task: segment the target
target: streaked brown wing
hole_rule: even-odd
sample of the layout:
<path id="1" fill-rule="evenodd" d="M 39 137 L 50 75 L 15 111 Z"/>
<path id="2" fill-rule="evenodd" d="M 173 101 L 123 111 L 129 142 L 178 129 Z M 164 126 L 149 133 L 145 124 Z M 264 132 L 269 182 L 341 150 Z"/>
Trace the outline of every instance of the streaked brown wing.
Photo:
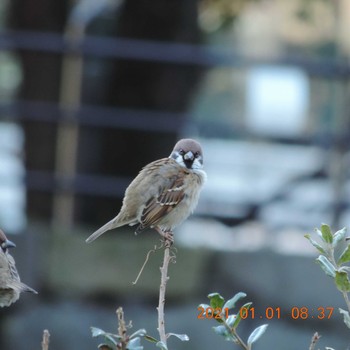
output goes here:
<path id="1" fill-rule="evenodd" d="M 174 177 L 172 182 L 171 182 L 169 187 L 163 189 L 158 197 L 154 197 L 149 200 L 144 209 L 142 213 L 141 220 L 141 225 L 137 229 L 137 233 L 146 228 L 156 225 L 159 221 L 159 220 L 170 212 L 181 202 L 184 197 L 184 181 L 183 173 L 180 174 Z"/>
<path id="2" fill-rule="evenodd" d="M 18 291 L 19 292 L 31 292 L 37 295 L 36 291 L 20 281 L 20 278 L 17 270 L 15 265 L 15 261 L 13 257 L 9 254 L 4 254 L 7 259 L 8 264 L 8 268 L 6 272 L 7 277 L 6 280 L 6 285 L 9 289 L 13 289 Z"/>
<path id="3" fill-rule="evenodd" d="M 9 273 L 11 277 L 11 280 L 18 281 L 20 281 L 20 278 L 17 270 L 15 264 L 14 258 L 9 254 L 7 254 L 8 264 L 9 269 Z"/>

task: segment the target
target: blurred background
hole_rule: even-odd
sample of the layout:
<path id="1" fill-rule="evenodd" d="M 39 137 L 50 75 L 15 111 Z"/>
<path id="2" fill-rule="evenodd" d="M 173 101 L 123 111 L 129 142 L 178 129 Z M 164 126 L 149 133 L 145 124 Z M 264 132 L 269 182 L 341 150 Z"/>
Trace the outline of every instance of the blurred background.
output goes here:
<path id="1" fill-rule="evenodd" d="M 150 231 L 135 237 L 129 227 L 110 232 L 89 246 L 84 241 L 93 231 L 117 214 L 126 187 L 144 165 L 158 158 L 168 156 L 180 137 L 194 137 L 202 143 L 208 179 L 194 216 L 176 230 L 177 263 L 170 266 L 166 308 L 166 331 L 189 334 L 189 344 L 170 339 L 168 347 L 179 349 L 232 349 L 233 345 L 213 334 L 214 321 L 198 320 L 198 304 L 207 302 L 206 294 L 216 291 L 229 298 L 239 291 L 245 291 L 259 315 L 264 315 L 267 307 L 280 307 L 284 316 L 270 320 L 263 318 L 247 321 L 240 326 L 243 339 L 257 326 L 269 322 L 268 330 L 257 344 L 256 349 L 308 349 L 315 330 L 322 335 L 319 348 L 350 349 L 350 335 L 336 309 L 345 306 L 340 294 L 314 261 L 317 254 L 303 236 L 325 221 L 335 230 L 348 225 L 350 214 L 349 147 L 350 3 L 346 0 L 92 0 L 71 1 L 39 0 L 1 0 L 0 10 L 0 226 L 17 245 L 14 255 L 23 281 L 39 291 L 39 295 L 23 295 L 15 305 L 0 311 L 0 349 L 39 349 L 43 328 L 51 332 L 50 350 L 82 348 L 95 350 L 100 341 L 91 338 L 90 325 L 116 333 L 116 308 L 123 305 L 127 320 L 133 319 L 134 330 L 145 327 L 150 335 L 157 337 L 157 302 L 162 252 L 153 254 L 138 283 L 132 286 L 148 251 L 160 241 L 157 233 Z M 309 308 L 309 320 L 294 320 L 288 315 L 292 307 Z M 335 308 L 331 319 L 319 321 L 314 315 L 321 306 Z M 146 349 L 154 348 L 152 344 L 144 344 Z"/>

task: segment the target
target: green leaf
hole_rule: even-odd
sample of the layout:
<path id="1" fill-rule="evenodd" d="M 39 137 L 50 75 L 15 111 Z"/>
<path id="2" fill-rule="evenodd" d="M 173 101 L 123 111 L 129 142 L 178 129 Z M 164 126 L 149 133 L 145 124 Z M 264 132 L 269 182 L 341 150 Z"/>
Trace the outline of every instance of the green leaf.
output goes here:
<path id="1" fill-rule="evenodd" d="M 344 240 L 346 235 L 347 231 L 346 227 L 343 228 L 335 233 L 333 237 L 333 244 L 332 244 L 335 249 L 339 243 L 340 242 Z"/>
<path id="2" fill-rule="evenodd" d="M 182 341 L 189 341 L 189 339 L 188 335 L 184 334 L 178 334 L 172 333 L 168 333 L 169 338 L 170 336 L 174 336 L 181 340 Z"/>
<path id="3" fill-rule="evenodd" d="M 324 255 L 321 255 L 315 260 L 319 263 L 321 267 L 327 275 L 334 278 L 335 277 L 335 273 L 336 271 L 334 267 L 331 263 Z"/>
<path id="4" fill-rule="evenodd" d="M 210 306 L 214 309 L 218 308 L 222 308 L 224 304 L 225 301 L 223 297 L 218 293 L 212 293 L 208 295 L 208 297 L 210 301 Z"/>
<path id="5" fill-rule="evenodd" d="M 330 228 L 329 225 L 325 224 L 322 224 L 321 227 L 321 231 L 323 240 L 327 243 L 332 243 L 333 241 L 333 236 Z"/>
<path id="6" fill-rule="evenodd" d="M 350 282 L 348 276 L 349 275 L 345 272 L 342 272 L 336 271 L 335 280 L 336 285 L 338 289 L 342 292 L 349 292 L 350 290 Z"/>
<path id="7" fill-rule="evenodd" d="M 248 312 L 248 311 L 252 304 L 252 302 L 248 302 L 241 307 L 239 312 L 236 316 L 236 318 L 232 326 L 233 329 L 236 329 L 241 321 L 242 317 L 241 316 L 243 312 Z"/>
<path id="8" fill-rule="evenodd" d="M 324 254 L 326 254 L 325 250 L 323 249 L 321 245 L 316 242 L 316 241 L 311 238 L 310 234 L 307 234 L 303 236 L 308 239 L 313 246 L 321 253 Z"/>
<path id="9" fill-rule="evenodd" d="M 107 344 L 99 344 L 98 347 L 99 350 L 113 350 L 112 347 Z"/>
<path id="10" fill-rule="evenodd" d="M 223 309 L 227 309 L 226 308 L 230 309 L 234 308 L 237 301 L 247 296 L 246 293 L 242 292 L 240 292 L 236 294 L 224 304 Z"/>
<path id="11" fill-rule="evenodd" d="M 92 337 L 97 337 L 103 335 L 107 334 L 104 332 L 106 331 L 104 331 L 101 329 L 94 327 L 90 327 L 92 335 Z"/>
<path id="12" fill-rule="evenodd" d="M 201 304 L 197 307 L 199 308 L 203 308 L 205 310 L 209 307 L 211 306 L 207 304 Z"/>
<path id="13" fill-rule="evenodd" d="M 104 336 L 106 340 L 110 341 L 112 344 L 116 345 L 119 343 L 117 342 L 119 341 L 115 340 L 119 338 L 120 341 L 121 339 L 121 337 L 119 337 L 115 339 L 114 338 L 113 336 L 107 333 Z"/>
<path id="14" fill-rule="evenodd" d="M 218 326 L 214 327 L 213 328 L 214 332 L 219 335 L 224 337 L 226 341 L 236 341 L 236 338 L 229 332 L 225 326 L 221 325 Z"/>
<path id="15" fill-rule="evenodd" d="M 213 327 L 214 332 L 219 335 L 224 336 L 230 335 L 229 334 L 229 333 L 225 326 L 221 325 Z"/>
<path id="16" fill-rule="evenodd" d="M 229 327 L 232 327 L 237 317 L 237 315 L 231 315 L 227 318 L 226 322 Z"/>
<path id="17" fill-rule="evenodd" d="M 138 336 L 137 338 L 131 339 L 128 343 L 126 349 L 129 350 L 143 350 L 143 346 L 141 344 L 140 339 Z"/>
<path id="18" fill-rule="evenodd" d="M 94 337 L 101 336 L 106 337 L 104 338 L 112 343 L 112 344 L 117 345 L 118 343 L 122 338 L 118 335 L 106 332 L 101 329 L 95 327 L 91 327 L 92 336 Z"/>
<path id="19" fill-rule="evenodd" d="M 323 239 L 322 234 L 322 232 L 317 228 L 315 228 L 315 231 L 320 238 Z"/>
<path id="20" fill-rule="evenodd" d="M 339 307 L 339 311 L 342 315 L 343 313 L 344 321 L 345 325 L 349 328 L 350 328 L 350 317 L 349 312 L 340 308 Z"/>
<path id="21" fill-rule="evenodd" d="M 248 339 L 247 344 L 250 350 L 250 348 L 251 344 L 257 341 L 262 335 L 265 331 L 268 325 L 269 324 L 265 324 L 261 326 L 260 326 L 253 330 L 253 331 L 250 335 Z"/>
<path id="22" fill-rule="evenodd" d="M 347 246 L 347 247 L 340 256 L 337 263 L 339 264 L 337 265 L 341 265 L 342 264 L 350 261 L 350 245 Z"/>
<path id="23" fill-rule="evenodd" d="M 163 350 L 168 350 L 167 346 L 161 341 L 158 341 L 156 344 L 156 346 L 162 349 Z"/>
<path id="24" fill-rule="evenodd" d="M 158 343 L 159 342 L 158 339 L 155 338 L 151 336 L 147 335 L 145 335 L 144 338 L 145 339 L 150 342 L 154 343 Z"/>
<path id="25" fill-rule="evenodd" d="M 136 337 L 140 337 L 138 336 L 142 337 L 146 336 L 146 332 L 147 333 L 145 329 L 140 329 L 136 331 L 128 338 L 131 339 Z"/>
<path id="26" fill-rule="evenodd" d="M 200 315 L 200 318 L 205 318 L 204 314 L 205 315 L 212 315 L 212 314 L 214 310 L 210 305 L 206 304 L 200 304 L 197 309 L 199 309 L 197 310 L 201 312 L 198 314 L 198 318 Z M 203 308 L 203 310 L 198 310 L 201 308 Z M 206 309 L 210 308 L 209 309 L 209 310 Z"/>

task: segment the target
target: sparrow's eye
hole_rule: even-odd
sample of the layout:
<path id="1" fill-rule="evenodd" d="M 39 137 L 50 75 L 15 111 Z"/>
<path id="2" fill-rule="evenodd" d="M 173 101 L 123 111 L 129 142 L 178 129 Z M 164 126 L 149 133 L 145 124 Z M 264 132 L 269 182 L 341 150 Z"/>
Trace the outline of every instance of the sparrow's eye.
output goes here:
<path id="1" fill-rule="evenodd" d="M 199 154 L 198 150 L 196 153 L 195 151 L 194 157 L 197 158 L 198 158 L 200 154 Z"/>
<path id="2" fill-rule="evenodd" d="M 182 149 L 181 150 L 180 148 L 179 153 L 182 157 L 185 153 L 186 152 Z"/>

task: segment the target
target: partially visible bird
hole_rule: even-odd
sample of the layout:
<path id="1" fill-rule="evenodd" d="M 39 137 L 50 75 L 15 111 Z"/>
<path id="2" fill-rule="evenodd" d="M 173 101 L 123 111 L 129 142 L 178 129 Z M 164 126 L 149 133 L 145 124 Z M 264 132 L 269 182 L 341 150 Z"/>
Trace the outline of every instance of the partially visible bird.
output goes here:
<path id="1" fill-rule="evenodd" d="M 195 208 L 197 204 L 202 186 L 206 179 L 206 174 L 203 169 L 203 156 L 200 144 L 196 141 L 192 139 L 183 139 L 177 142 L 169 157 L 157 160 L 145 166 L 127 188 L 125 194 L 122 207 L 118 215 L 92 234 L 85 242 L 89 243 L 93 241 L 105 232 L 112 229 L 126 225 L 132 226 L 138 224 L 136 234 L 147 228 L 153 228 L 159 232 L 163 237 L 172 241 L 172 232 L 174 228 L 186 219 Z"/>
<path id="2" fill-rule="evenodd" d="M 14 258 L 9 254 L 8 249 L 16 246 L 15 244 L 8 239 L 2 230 L 0 230 L 0 307 L 9 306 L 18 300 L 21 292 L 30 292 L 36 294 L 38 293 L 36 291 L 20 281 L 20 278 L 17 271 Z"/>

